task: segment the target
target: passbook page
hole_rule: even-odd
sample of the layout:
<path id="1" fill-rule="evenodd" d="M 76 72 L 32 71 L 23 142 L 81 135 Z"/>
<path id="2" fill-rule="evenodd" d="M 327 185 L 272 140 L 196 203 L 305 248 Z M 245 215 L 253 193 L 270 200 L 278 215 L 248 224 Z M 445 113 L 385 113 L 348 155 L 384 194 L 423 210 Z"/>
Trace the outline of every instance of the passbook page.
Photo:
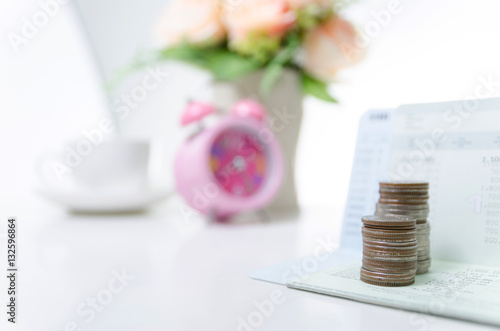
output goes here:
<path id="1" fill-rule="evenodd" d="M 288 287 L 341 297 L 375 304 L 425 313 L 432 314 L 496 325 L 500 325 L 500 268 L 488 267 L 477 265 L 434 260 L 431 270 L 427 274 L 417 275 L 414 285 L 403 287 L 383 287 L 366 284 L 359 279 L 361 262 L 356 262 L 311 275 L 305 278 L 292 280 L 287 283 Z"/>
<path id="2" fill-rule="evenodd" d="M 391 163 L 391 157 L 394 120 L 393 118 L 394 109 L 380 109 L 367 111 L 360 120 L 358 131 L 355 154 L 351 174 L 348 196 L 345 208 L 342 230 L 341 243 L 343 249 L 348 249 L 357 251 L 361 251 L 360 218 L 365 215 L 373 213 L 378 196 L 378 182 L 382 180 L 387 180 Z"/>
<path id="3" fill-rule="evenodd" d="M 430 182 L 430 196 L 431 254 L 433 258 L 476 264 L 484 264 L 500 267 L 500 99 L 473 100 L 443 103 L 401 106 L 394 114 L 394 129 L 391 166 L 389 176 L 393 179 L 406 179 L 426 180 Z"/>
<path id="4" fill-rule="evenodd" d="M 500 99 L 488 99 L 428 104 L 406 105 L 394 110 L 374 110 L 367 112 L 360 122 L 356 151 L 342 229 L 342 248 L 361 250 L 360 217 L 373 213 L 378 195 L 378 182 L 382 180 L 426 180 L 430 182 L 430 198 L 431 250 L 433 257 L 453 261 L 500 266 Z"/>

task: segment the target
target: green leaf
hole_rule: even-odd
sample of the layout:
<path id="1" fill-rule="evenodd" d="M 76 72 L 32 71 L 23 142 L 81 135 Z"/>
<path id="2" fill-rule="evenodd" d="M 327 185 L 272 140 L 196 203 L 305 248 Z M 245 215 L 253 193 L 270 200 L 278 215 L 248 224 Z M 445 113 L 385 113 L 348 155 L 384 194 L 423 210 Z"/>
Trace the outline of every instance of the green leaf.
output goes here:
<path id="1" fill-rule="evenodd" d="M 187 44 L 183 44 L 176 47 L 165 49 L 160 51 L 158 55 L 158 60 L 177 60 L 192 64 L 199 67 L 206 69 L 209 67 L 209 62 L 208 58 L 215 50 L 212 48 L 206 48 L 198 47 Z"/>
<path id="2" fill-rule="evenodd" d="M 256 70 L 262 67 L 262 64 L 254 59 L 237 54 L 226 49 L 225 46 L 202 46 L 190 45 L 185 43 L 175 47 L 159 50 L 138 56 L 133 64 L 117 73 L 116 77 L 108 84 L 107 88 L 111 89 L 119 83 L 124 81 L 124 79 L 134 71 L 165 60 L 175 60 L 185 62 L 206 70 L 211 71 L 215 79 L 222 80 L 232 80 Z"/>
<path id="3" fill-rule="evenodd" d="M 261 32 L 250 33 L 245 39 L 246 40 L 230 43 L 228 45 L 229 49 L 244 56 L 248 57 L 263 64 L 268 63 L 275 55 L 279 50 L 281 46 L 281 37 L 276 36 L 272 36 L 268 34 Z"/>
<path id="4" fill-rule="evenodd" d="M 232 80 L 256 70 L 261 67 L 260 63 L 247 57 L 236 54 L 223 49 L 208 55 L 208 68 L 213 74 L 216 79 L 221 80 Z"/>
<path id="5" fill-rule="evenodd" d="M 265 70 L 264 74 L 260 83 L 260 89 L 261 93 L 265 95 L 269 94 L 272 89 L 281 76 L 283 72 L 284 67 L 280 64 L 272 64 L 268 66 L 267 66 Z"/>
<path id="6" fill-rule="evenodd" d="M 176 60 L 185 62 L 207 70 L 211 71 L 216 79 L 223 80 L 231 80 L 251 72 L 261 67 L 260 63 L 250 58 L 232 52 L 222 47 L 203 47 L 183 44 L 179 46 L 162 50 L 157 54 L 156 63 L 160 60 Z M 154 60 L 150 62 L 156 62 Z"/>
<path id="7" fill-rule="evenodd" d="M 298 36 L 294 34 L 288 35 L 288 37 L 283 48 L 265 68 L 264 75 L 261 81 L 260 88 L 261 91 L 264 95 L 269 94 L 272 89 L 281 76 L 284 70 L 284 66 L 290 63 L 294 56 L 300 45 L 300 40 Z"/>
<path id="8" fill-rule="evenodd" d="M 310 30 L 327 21 L 334 14 L 333 7 L 329 6 L 325 6 L 325 4 L 317 3 L 311 3 L 295 11 L 296 15 L 296 19 L 297 25 L 303 32 Z"/>
<path id="9" fill-rule="evenodd" d="M 158 62 L 159 55 L 160 51 L 151 51 L 138 53 L 133 62 L 126 66 L 120 69 L 115 72 L 110 80 L 104 84 L 104 88 L 105 92 L 109 93 L 113 91 L 117 86 L 125 81 L 131 74 L 147 67 L 147 66 Z"/>
<path id="10" fill-rule="evenodd" d="M 328 84 L 313 77 L 305 73 L 302 73 L 302 89 L 304 93 L 314 96 L 319 99 L 327 102 L 338 103 L 338 101 L 330 95 L 327 88 Z"/>
<path id="11" fill-rule="evenodd" d="M 105 90 L 109 93 L 133 73 L 156 63 L 167 60 L 176 60 L 186 62 L 205 69 L 208 69 L 208 61 L 205 54 L 213 52 L 213 46 L 204 52 L 202 48 L 193 46 L 186 44 L 182 44 L 178 46 L 170 48 L 139 53 L 131 64 L 117 71 L 112 79 L 105 85 Z"/>

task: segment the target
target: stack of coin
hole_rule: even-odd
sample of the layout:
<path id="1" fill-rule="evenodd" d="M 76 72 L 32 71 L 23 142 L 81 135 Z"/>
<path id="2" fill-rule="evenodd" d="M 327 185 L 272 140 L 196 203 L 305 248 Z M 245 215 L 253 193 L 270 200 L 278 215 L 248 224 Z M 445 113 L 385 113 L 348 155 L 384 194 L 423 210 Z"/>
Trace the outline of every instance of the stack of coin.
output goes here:
<path id="1" fill-rule="evenodd" d="M 416 219 L 412 217 L 393 215 L 386 216 L 365 216 L 362 218 L 363 256 L 360 279 L 364 282 L 374 285 L 387 286 L 404 286 L 414 284 L 417 267 L 418 251 L 416 224 Z"/>
<path id="2" fill-rule="evenodd" d="M 408 216 L 416 218 L 417 228 L 418 253 L 417 274 L 422 274 L 427 272 L 430 267 L 431 262 L 430 255 L 430 242 L 429 238 L 430 232 L 430 227 L 427 221 L 429 214 L 429 207 L 428 203 L 429 195 L 429 182 L 412 182 L 406 181 L 400 182 L 396 181 L 394 182 L 381 182 L 379 190 L 380 196 L 379 202 L 377 203 L 375 215 L 381 216 L 384 215 L 399 215 Z"/>

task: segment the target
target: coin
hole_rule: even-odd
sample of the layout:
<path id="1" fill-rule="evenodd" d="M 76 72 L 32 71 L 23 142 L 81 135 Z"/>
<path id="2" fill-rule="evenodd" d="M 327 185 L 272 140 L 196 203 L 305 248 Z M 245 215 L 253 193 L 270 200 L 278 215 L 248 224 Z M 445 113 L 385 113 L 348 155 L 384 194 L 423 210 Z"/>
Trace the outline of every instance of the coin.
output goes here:
<path id="1" fill-rule="evenodd" d="M 412 229 L 404 230 L 395 230 L 391 233 L 390 229 L 380 229 L 368 228 L 364 226 L 362 228 L 362 233 L 363 237 L 370 240 L 374 240 L 394 242 L 406 242 L 412 239 L 417 235 L 416 230 Z"/>
<path id="2" fill-rule="evenodd" d="M 406 197 L 402 198 L 392 198 L 394 197 L 388 198 L 380 197 L 379 202 L 379 203 L 384 204 L 405 205 L 405 206 L 412 205 L 423 205 L 427 204 L 428 200 L 428 197 L 424 196 L 426 197 L 420 198 L 413 197 L 409 198 Z"/>
<path id="3" fill-rule="evenodd" d="M 378 251 L 388 252 L 392 252 L 402 254 L 411 254 L 416 253 L 418 248 L 418 244 L 403 246 L 402 245 L 398 246 L 393 246 L 381 245 L 373 244 L 369 242 L 363 242 L 363 248 L 367 250 Z"/>
<path id="4" fill-rule="evenodd" d="M 381 189 L 382 188 L 425 188 L 429 189 L 429 183 L 427 182 L 415 181 L 406 181 L 402 180 L 404 181 L 383 181 L 379 183 Z"/>
<path id="5" fill-rule="evenodd" d="M 415 278 L 409 281 L 391 281 L 393 282 L 387 281 L 381 281 L 369 279 L 361 275 L 360 279 L 364 282 L 371 285 L 381 286 L 390 287 L 395 287 L 406 286 L 414 284 L 415 280 Z"/>
<path id="6" fill-rule="evenodd" d="M 430 225 L 427 223 L 423 224 L 421 224 L 417 225 L 417 234 L 420 231 L 428 231 L 430 229 Z"/>
<path id="7" fill-rule="evenodd" d="M 429 259 L 417 262 L 417 269 L 416 273 L 418 274 L 422 274 L 427 273 L 431 265 L 431 260 L 429 257 Z"/>
<path id="8" fill-rule="evenodd" d="M 362 221 L 365 226 L 369 226 L 396 227 L 416 227 L 416 219 L 412 217 L 395 215 L 379 216 L 371 215 L 373 216 L 366 216 L 362 217 Z"/>
<path id="9" fill-rule="evenodd" d="M 364 282 L 372 285 L 385 286 L 393 286 L 393 287 L 410 285 L 414 283 L 415 279 L 415 275 L 416 271 L 413 270 L 409 272 L 403 273 L 394 273 L 376 272 L 370 271 L 362 267 L 360 274 L 360 279 Z"/>
<path id="10" fill-rule="evenodd" d="M 387 248 L 394 247 L 412 247 L 419 244 L 418 243 L 415 236 L 411 240 L 405 241 L 397 241 L 377 239 L 368 238 L 364 237 L 363 240 L 363 244 L 368 244 L 382 246 L 389 247 Z"/>
<path id="11" fill-rule="evenodd" d="M 380 196 L 393 197 L 393 196 L 400 197 L 413 197 L 428 196 L 428 189 L 400 189 L 388 188 L 380 187 L 379 192 Z"/>
<path id="12" fill-rule="evenodd" d="M 387 271 L 398 269 L 412 269 L 416 270 L 417 266 L 418 260 L 404 261 L 383 261 L 374 259 L 366 255 L 363 259 L 363 266 L 368 270 L 370 266 L 379 268 L 383 268 Z"/>
<path id="13" fill-rule="evenodd" d="M 414 284 L 415 280 L 415 278 L 412 279 L 407 281 L 394 281 L 376 280 L 370 279 L 363 276 L 359 278 L 364 282 L 371 285 L 381 286 L 390 287 L 395 287 L 406 286 Z"/>
<path id="14" fill-rule="evenodd" d="M 389 208 L 377 207 L 375 212 L 381 214 L 376 216 L 395 215 L 406 216 L 413 217 L 417 219 L 421 219 L 423 220 L 428 218 L 429 214 L 429 210 L 411 210 L 405 209 Z"/>
<path id="15" fill-rule="evenodd" d="M 392 195 L 388 195 L 380 193 L 379 196 L 379 202 L 385 204 L 412 204 L 416 205 L 427 204 L 430 197 L 428 195 L 416 196 L 410 196 Z"/>
<path id="16" fill-rule="evenodd" d="M 418 211 L 420 210 L 412 211 L 413 210 L 383 209 L 377 208 L 376 211 L 379 215 L 375 215 L 377 216 L 396 215 L 413 217 L 422 221 L 427 219 L 429 215 L 429 211 Z"/>
<path id="17" fill-rule="evenodd" d="M 403 229 L 404 230 L 398 229 L 388 229 L 370 228 L 363 226 L 362 227 L 362 234 L 381 236 L 387 235 L 392 236 L 412 236 L 417 234 L 417 227 L 414 227 L 416 228 L 411 230 Z M 424 228 L 420 227 L 420 231 Z"/>
<path id="18" fill-rule="evenodd" d="M 411 212 L 399 211 L 395 210 L 387 211 L 376 210 L 375 215 L 378 216 L 394 215 L 405 216 L 414 217 L 416 220 L 417 224 L 421 224 L 426 222 L 429 215 L 425 212 Z"/>
<path id="19" fill-rule="evenodd" d="M 372 246 L 374 245 L 363 245 L 363 249 L 365 254 L 365 256 L 376 259 L 379 258 L 392 258 L 399 259 L 402 261 L 411 261 L 415 256 L 418 260 L 418 253 L 417 246 L 413 247 L 404 247 L 388 248 L 384 246 L 378 246 L 382 249 Z"/>
<path id="20" fill-rule="evenodd" d="M 414 205 L 414 204 L 409 205 L 401 204 L 378 203 L 377 203 L 375 207 L 385 210 L 389 209 L 402 210 L 407 210 L 411 211 L 416 210 L 422 211 L 421 210 L 429 211 L 429 204 L 427 203 Z"/>
<path id="21" fill-rule="evenodd" d="M 382 262 L 373 260 L 366 258 L 363 261 L 363 267 L 369 270 L 376 271 L 385 272 L 389 270 L 393 273 L 413 271 L 417 271 L 417 265 L 418 261 L 402 262 L 386 262 L 388 261 Z"/>
<path id="22" fill-rule="evenodd" d="M 383 278 L 400 279 L 407 279 L 413 277 L 415 273 L 415 270 L 409 270 L 411 271 L 401 273 L 401 272 L 397 273 L 385 272 L 386 273 L 371 271 L 362 267 L 361 270 L 362 274 L 363 274 L 368 277 L 378 278 L 383 277 Z"/>
<path id="23" fill-rule="evenodd" d="M 419 253 L 417 261 L 417 265 L 418 267 L 418 263 L 424 261 L 430 260 L 430 254 L 427 254 L 421 255 Z"/>
<path id="24" fill-rule="evenodd" d="M 375 214 L 376 216 L 393 215 L 398 215 L 414 217 L 417 219 L 417 223 L 424 223 L 429 216 L 429 209 L 409 209 L 404 204 L 399 206 L 405 206 L 400 208 L 396 207 L 386 207 L 381 204 L 377 204 Z"/>
<path id="25" fill-rule="evenodd" d="M 384 262 L 417 262 L 418 264 L 418 255 L 416 254 L 412 256 L 402 256 L 404 257 L 398 256 L 381 256 L 369 254 L 368 252 L 363 252 L 366 257 L 371 259 L 375 261 Z M 389 268 L 386 270 L 390 270 Z"/>
<path id="26" fill-rule="evenodd" d="M 408 269 L 409 268 L 401 269 L 391 269 L 391 272 L 394 273 L 407 273 L 413 271 L 416 273 L 416 265 L 415 267 Z M 382 273 L 386 271 L 386 269 L 385 267 L 379 268 L 373 266 L 365 265 L 363 265 L 367 268 L 372 271 L 377 272 L 382 272 Z"/>
<path id="27" fill-rule="evenodd" d="M 419 251 L 429 250 L 430 242 L 430 240 L 426 237 L 420 237 L 422 238 L 417 238 L 418 245 L 419 249 Z"/>

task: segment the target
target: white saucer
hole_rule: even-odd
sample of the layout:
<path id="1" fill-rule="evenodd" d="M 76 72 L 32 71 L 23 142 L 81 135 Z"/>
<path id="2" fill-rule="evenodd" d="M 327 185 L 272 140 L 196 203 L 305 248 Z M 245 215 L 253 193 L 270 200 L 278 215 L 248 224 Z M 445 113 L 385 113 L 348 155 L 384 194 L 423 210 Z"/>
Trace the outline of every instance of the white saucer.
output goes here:
<path id="1" fill-rule="evenodd" d="M 63 205 L 73 212 L 90 213 L 118 213 L 139 211 L 144 209 L 148 206 L 165 198 L 170 195 L 173 191 L 164 188 L 152 187 L 146 187 L 140 191 L 127 193 L 117 192 L 116 193 L 102 192 L 91 193 L 87 192 L 80 192 L 76 190 L 68 190 L 49 188 L 36 188 L 37 192 L 46 198 L 55 202 Z"/>

